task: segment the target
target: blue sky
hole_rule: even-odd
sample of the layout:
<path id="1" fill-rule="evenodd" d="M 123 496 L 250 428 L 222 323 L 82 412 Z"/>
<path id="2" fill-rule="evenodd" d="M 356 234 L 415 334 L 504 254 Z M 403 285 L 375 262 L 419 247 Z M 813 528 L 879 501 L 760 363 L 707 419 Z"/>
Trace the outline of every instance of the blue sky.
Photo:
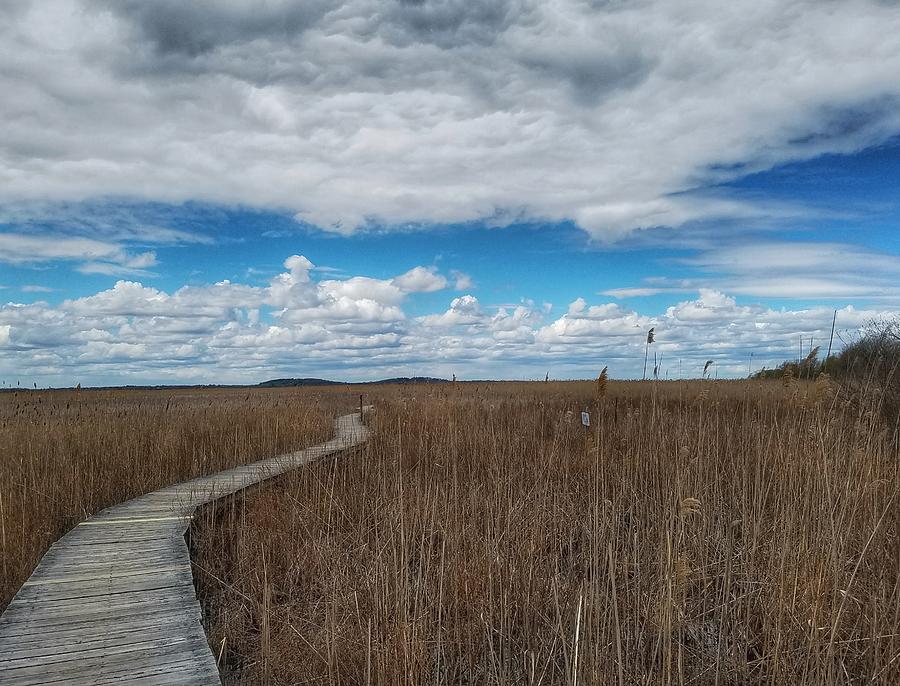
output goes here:
<path id="1" fill-rule="evenodd" d="M 614 377 L 640 377 L 646 329 L 656 327 L 662 375 L 715 360 L 722 376 L 744 376 L 751 351 L 758 367 L 793 355 L 800 337 L 825 345 L 834 309 L 844 338 L 873 318 L 894 316 L 900 306 L 900 94 L 899 9 L 874 2 L 839 3 L 829 14 L 816 3 L 801 3 L 789 14 L 775 2 L 736 17 L 700 12 L 698 3 L 628 3 L 611 10 L 574 2 L 547 8 L 526 3 L 428 2 L 413 6 L 359 0 L 341 6 L 202 2 L 145 4 L 55 0 L 42 4 L 18 1 L 5 10 L 2 44 L 16 56 L 0 81 L 8 97 L 0 110 L 0 346 L 0 376 L 43 385 L 258 381 L 281 375 L 361 379 L 417 374 L 486 378 L 587 378 L 608 363 Z M 828 37 L 811 41 L 810 26 Z"/>

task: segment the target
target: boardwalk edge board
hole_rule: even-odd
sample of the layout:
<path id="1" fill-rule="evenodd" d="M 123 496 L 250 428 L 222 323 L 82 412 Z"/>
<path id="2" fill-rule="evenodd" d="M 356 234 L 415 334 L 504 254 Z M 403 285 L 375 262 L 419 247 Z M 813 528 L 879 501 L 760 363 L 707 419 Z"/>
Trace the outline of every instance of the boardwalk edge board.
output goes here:
<path id="1" fill-rule="evenodd" d="M 198 507 L 304 465 L 363 443 L 370 435 L 358 412 L 335 419 L 335 437 L 326 443 L 160 489 L 102 511 L 78 525 L 53 545 L 0 617 L 0 684 L 7 686 L 52 683 L 78 684 L 129 683 L 164 684 L 220 684 L 217 667 L 201 623 L 201 608 L 195 595 L 191 563 L 184 535 Z"/>

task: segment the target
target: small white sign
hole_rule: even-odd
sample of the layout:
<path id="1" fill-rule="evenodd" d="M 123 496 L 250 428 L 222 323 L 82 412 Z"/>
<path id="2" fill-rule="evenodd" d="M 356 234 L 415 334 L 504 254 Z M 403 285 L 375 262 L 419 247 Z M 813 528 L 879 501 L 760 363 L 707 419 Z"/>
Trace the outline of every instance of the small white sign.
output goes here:
<path id="1" fill-rule="evenodd" d="M 589 427 L 590 425 L 590 416 L 588 412 L 581 412 L 581 417 L 582 423 L 585 427 Z"/>

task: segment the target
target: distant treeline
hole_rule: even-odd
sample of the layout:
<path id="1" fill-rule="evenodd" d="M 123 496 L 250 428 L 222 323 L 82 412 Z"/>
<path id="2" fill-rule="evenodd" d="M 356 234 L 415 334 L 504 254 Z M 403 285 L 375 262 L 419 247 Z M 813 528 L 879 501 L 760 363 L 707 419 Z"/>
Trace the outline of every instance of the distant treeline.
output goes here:
<path id="1" fill-rule="evenodd" d="M 773 379 L 789 377 L 800 379 L 813 379 L 823 372 L 835 377 L 868 377 L 896 381 L 900 380 L 897 374 L 900 363 L 900 319 L 896 320 L 873 322 L 852 341 L 845 345 L 839 353 L 826 358 L 820 356 L 820 346 L 813 347 L 803 360 L 789 360 L 772 369 L 764 368 L 752 375 L 755 379 Z"/>
<path id="2" fill-rule="evenodd" d="M 312 386 L 351 385 L 403 384 L 434 383 L 448 383 L 446 379 L 431 377 L 397 377 L 395 378 L 365 382 L 346 382 L 336 381 L 314 378 L 286 378 L 270 380 L 258 384 L 259 387 L 279 387 Z"/>
<path id="3" fill-rule="evenodd" d="M 900 440 L 900 366 L 900 317 L 893 320 L 873 322 L 854 340 L 848 344 L 838 354 L 819 360 L 819 348 L 813 348 L 804 360 L 796 361 L 787 361 L 774 369 L 764 369 L 753 376 L 758 379 L 781 378 L 787 383 L 792 379 L 816 379 L 820 377 L 834 379 L 848 392 L 850 397 L 859 400 L 871 399 L 879 409 L 887 425 L 892 430 L 895 440 Z"/>
<path id="4" fill-rule="evenodd" d="M 256 384 L 206 384 L 144 385 L 98 386 L 89 388 L 93 390 L 182 390 L 231 389 L 258 388 L 274 388 L 312 386 L 364 385 L 450 383 L 450 380 L 434 377 L 398 377 L 386 379 L 362 382 L 350 382 L 338 381 L 316 378 L 286 378 L 269 380 Z M 45 388 L 39 389 L 36 383 L 33 387 L 18 385 L 0 387 L 0 392 L 14 392 L 34 390 L 48 390 Z M 77 384 L 73 389 L 81 391 L 81 384 Z"/>

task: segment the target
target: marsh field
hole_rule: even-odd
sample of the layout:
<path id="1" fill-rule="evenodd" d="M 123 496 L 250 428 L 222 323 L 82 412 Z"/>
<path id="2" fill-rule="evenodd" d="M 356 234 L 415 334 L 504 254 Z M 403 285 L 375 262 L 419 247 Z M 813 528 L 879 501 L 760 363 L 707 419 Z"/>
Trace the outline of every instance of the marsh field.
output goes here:
<path id="1" fill-rule="evenodd" d="M 325 440 L 331 433 L 332 417 L 349 407 L 343 398 L 323 392 L 298 393 L 295 389 L 169 389 L 161 390 L 85 390 L 17 391 L 0 393 L 0 612 L 6 606 L 51 544 L 79 522 L 106 507 L 161 487 Z"/>
<path id="2" fill-rule="evenodd" d="M 848 394 L 838 384 L 789 381 L 693 382 L 626 382 L 486 383 L 258 390 L 41 392 L 0 394 L 2 577 L 0 602 L 6 603 L 52 541 L 92 511 L 169 482 L 320 441 L 330 433 L 332 417 L 357 407 L 361 391 L 377 410 L 366 419 L 375 433 L 366 445 L 201 510 L 189 533 L 197 585 L 213 650 L 227 684 L 900 684 L 900 459 L 895 426 L 878 411 L 878 398 Z M 591 412 L 591 427 L 581 426 L 582 410 Z"/>

